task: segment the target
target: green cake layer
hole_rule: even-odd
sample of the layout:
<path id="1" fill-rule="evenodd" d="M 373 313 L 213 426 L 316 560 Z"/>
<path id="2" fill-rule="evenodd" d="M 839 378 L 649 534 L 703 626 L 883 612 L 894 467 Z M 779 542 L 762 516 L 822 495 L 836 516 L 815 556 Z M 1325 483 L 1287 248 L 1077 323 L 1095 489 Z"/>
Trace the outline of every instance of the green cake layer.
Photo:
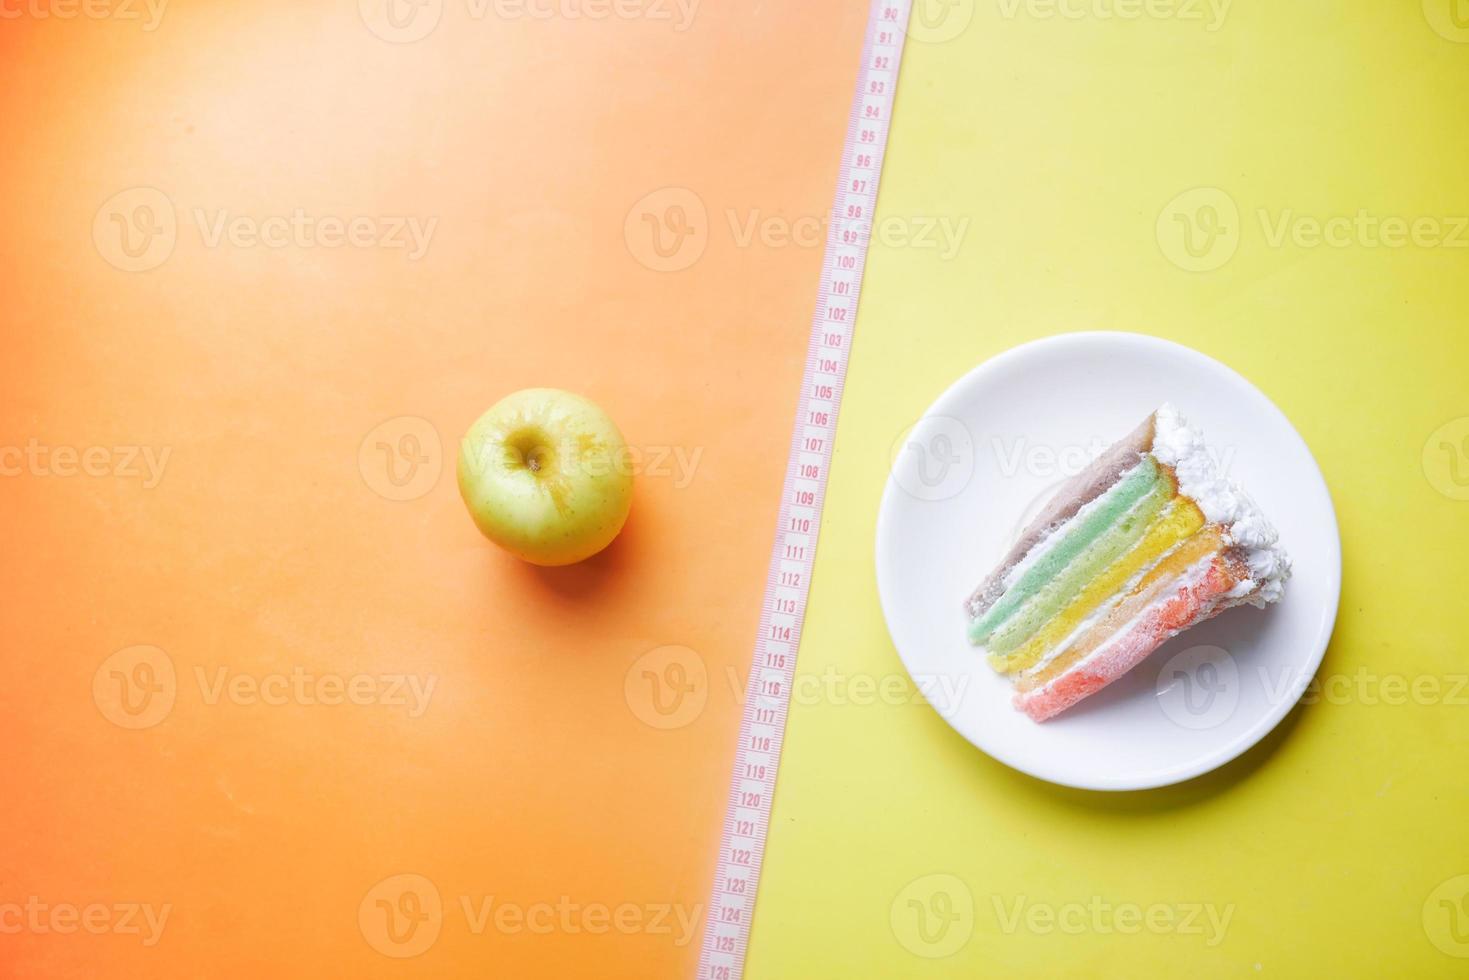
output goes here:
<path id="1" fill-rule="evenodd" d="M 1164 497 L 1156 504 L 1159 510 L 1173 492 L 1173 487 L 1154 457 L 1146 454 L 1137 466 L 1124 475 L 1074 519 L 1071 527 L 1039 546 L 1046 549 L 1000 597 L 994 605 L 971 623 L 968 634 L 975 644 L 984 643 L 1105 535 L 1144 498 L 1163 488 Z M 1042 624 L 1043 619 L 1027 627 L 1014 641 L 1015 646 Z M 1137 522 L 1136 534 L 1140 535 L 1146 526 L 1147 520 Z M 1062 602 L 1066 593 L 1078 587 L 1074 581 L 1070 588 L 1060 593 Z M 1130 542 L 1125 542 L 1116 553 L 1120 555 Z"/>
<path id="2" fill-rule="evenodd" d="M 1058 615 L 1085 586 L 1140 541 L 1155 519 L 1174 495 L 1174 486 L 1166 476 L 1159 476 L 1137 504 L 1124 513 L 1049 582 L 1020 607 L 1019 611 L 995 629 L 986 645 L 992 655 L 1006 654 L 1017 648 L 1054 617 Z"/>

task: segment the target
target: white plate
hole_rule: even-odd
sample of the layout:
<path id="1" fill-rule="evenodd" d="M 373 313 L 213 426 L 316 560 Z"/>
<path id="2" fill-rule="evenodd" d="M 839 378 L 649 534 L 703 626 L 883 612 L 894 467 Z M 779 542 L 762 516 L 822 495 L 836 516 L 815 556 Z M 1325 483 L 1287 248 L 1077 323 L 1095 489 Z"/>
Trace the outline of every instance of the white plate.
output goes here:
<path id="1" fill-rule="evenodd" d="M 1186 347 L 1151 337 L 1122 333 L 1078 333 L 1049 338 L 1007 351 L 960 378 L 897 445 L 878 520 L 876 563 L 881 604 L 893 641 L 909 672 L 934 707 L 960 734 L 989 755 L 1034 777 L 1083 789 L 1120 790 L 1156 787 L 1192 778 L 1230 761 L 1259 741 L 1286 715 L 1318 668 L 1334 626 L 1341 581 L 1340 540 L 1331 498 L 1310 451 L 1285 416 L 1254 386 L 1221 363 Z M 1295 567 L 1281 602 L 1267 609 L 1235 608 L 1176 637 L 1115 683 L 1049 722 L 1037 724 L 1011 706 L 1011 682 L 993 672 L 966 639 L 962 601 L 990 570 L 1057 486 L 1107 445 L 1127 434 L 1166 400 L 1203 432 L 1210 447 L 1277 528 Z"/>

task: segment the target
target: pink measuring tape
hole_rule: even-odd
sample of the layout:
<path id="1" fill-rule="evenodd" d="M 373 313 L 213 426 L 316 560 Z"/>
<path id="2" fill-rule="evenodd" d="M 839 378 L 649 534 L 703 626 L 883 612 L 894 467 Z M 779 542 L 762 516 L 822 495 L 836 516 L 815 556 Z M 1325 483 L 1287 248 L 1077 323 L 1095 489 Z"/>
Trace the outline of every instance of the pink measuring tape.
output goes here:
<path id="1" fill-rule="evenodd" d="M 900 65 L 912 0 L 871 0 L 855 97 L 844 142 L 839 181 L 828 238 L 780 507 L 778 528 L 764 592 L 761 619 L 747 688 L 712 897 L 707 912 L 698 976 L 702 980 L 737 980 L 743 974 L 806 605 L 840 405 Z"/>

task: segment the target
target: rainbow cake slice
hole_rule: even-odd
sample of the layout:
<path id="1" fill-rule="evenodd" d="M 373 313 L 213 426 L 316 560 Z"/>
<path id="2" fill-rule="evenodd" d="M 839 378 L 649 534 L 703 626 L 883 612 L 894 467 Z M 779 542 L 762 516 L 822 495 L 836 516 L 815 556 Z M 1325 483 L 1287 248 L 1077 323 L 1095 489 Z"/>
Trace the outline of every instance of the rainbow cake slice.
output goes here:
<path id="1" fill-rule="evenodd" d="M 1274 530 L 1253 502 L 1221 474 L 1201 437 L 1170 405 L 1165 405 L 1059 489 L 1000 564 L 965 603 L 970 641 L 984 650 L 992 667 L 1014 679 L 1014 705 L 1039 723 L 1058 714 L 1125 674 L 1170 637 L 1229 608 L 1246 603 L 1262 607 L 1279 599 L 1291 567 Z"/>

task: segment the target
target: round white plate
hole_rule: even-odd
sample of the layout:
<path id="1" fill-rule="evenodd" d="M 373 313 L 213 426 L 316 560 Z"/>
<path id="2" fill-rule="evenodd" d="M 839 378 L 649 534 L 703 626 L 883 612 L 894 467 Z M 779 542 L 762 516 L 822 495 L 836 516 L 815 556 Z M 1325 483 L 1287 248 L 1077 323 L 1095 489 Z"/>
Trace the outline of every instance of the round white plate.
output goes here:
<path id="1" fill-rule="evenodd" d="M 1318 668 L 1334 626 L 1341 581 L 1340 539 L 1331 498 L 1310 451 L 1285 416 L 1245 378 L 1203 354 L 1165 340 L 1125 333 L 1078 333 L 1049 338 L 1010 350 L 968 373 L 943 394 L 897 445 L 879 516 L 875 561 L 882 608 L 895 646 L 915 682 L 950 725 L 987 754 L 1023 772 L 1061 785 L 1100 790 L 1142 789 L 1181 782 L 1229 762 L 1259 741 L 1286 715 Z M 1011 682 L 992 671 L 966 638 L 962 602 L 999 560 L 1059 484 L 1168 400 L 1204 435 L 1228 475 L 1249 493 L 1276 527 L 1295 568 L 1281 602 L 1264 610 L 1237 607 L 1176 637 L 1118 681 L 1054 719 L 1038 724 L 1011 706 Z"/>

